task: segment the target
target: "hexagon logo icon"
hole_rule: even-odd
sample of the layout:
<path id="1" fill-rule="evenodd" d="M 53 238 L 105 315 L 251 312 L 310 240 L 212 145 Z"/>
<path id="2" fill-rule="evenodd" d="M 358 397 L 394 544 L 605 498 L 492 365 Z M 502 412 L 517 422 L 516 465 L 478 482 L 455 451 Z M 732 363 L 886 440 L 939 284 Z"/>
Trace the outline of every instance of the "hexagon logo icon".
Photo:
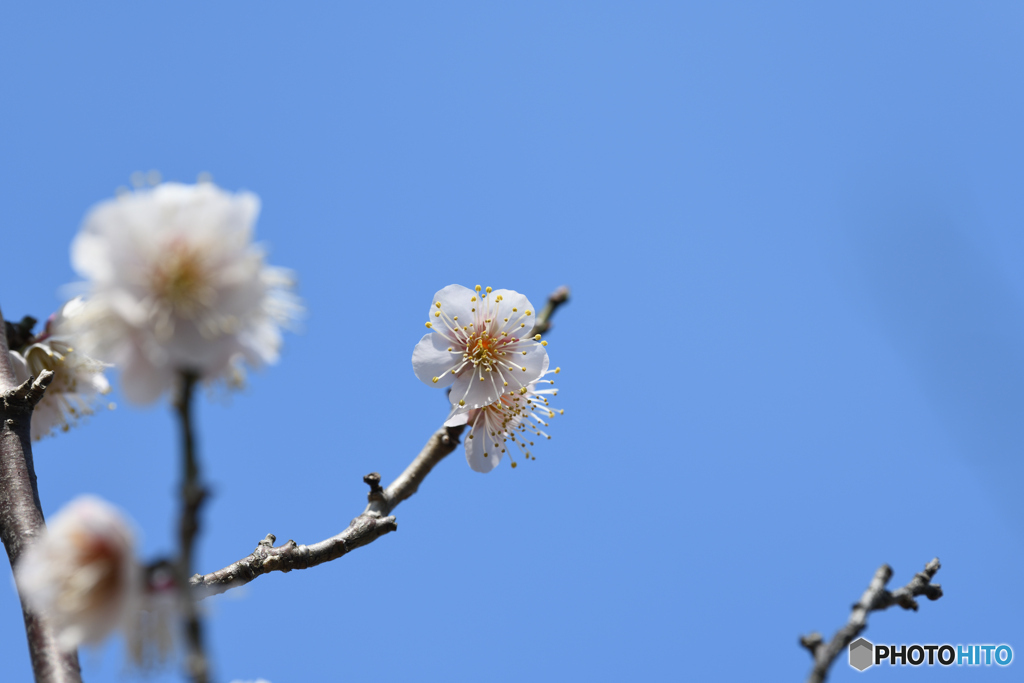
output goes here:
<path id="1" fill-rule="evenodd" d="M 873 665 L 873 657 L 874 647 L 872 643 L 864 638 L 859 638 L 849 645 L 849 665 L 859 671 L 863 671 Z"/>

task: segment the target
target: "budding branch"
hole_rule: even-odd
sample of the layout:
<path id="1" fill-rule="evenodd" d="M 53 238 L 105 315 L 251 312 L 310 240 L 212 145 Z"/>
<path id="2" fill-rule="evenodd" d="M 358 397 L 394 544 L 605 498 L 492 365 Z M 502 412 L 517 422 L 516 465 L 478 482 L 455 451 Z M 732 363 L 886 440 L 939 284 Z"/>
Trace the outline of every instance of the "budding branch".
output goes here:
<path id="1" fill-rule="evenodd" d="M 190 584 L 196 599 L 202 599 L 251 582 L 258 576 L 276 571 L 288 572 L 294 569 L 306 569 L 340 558 L 349 552 L 397 529 L 396 519 L 389 514 L 403 501 L 413 495 L 434 467 L 457 447 L 465 426 L 443 427 L 433 434 L 421 451 L 405 470 L 386 489 L 380 486 L 380 474 L 372 473 L 363 478 L 370 487 L 367 506 L 362 514 L 355 518 L 345 530 L 325 540 L 309 545 L 301 545 L 291 540 L 275 548 L 276 537 L 269 533 L 250 555 L 210 574 L 196 574 L 191 577 Z M 537 315 L 534 328 L 529 336 L 546 333 L 551 327 L 551 319 L 556 311 L 569 300 L 569 288 L 561 287 L 549 296 L 545 306 Z"/>
<path id="2" fill-rule="evenodd" d="M 848 622 L 838 631 L 830 642 L 825 643 L 820 633 L 815 632 L 801 638 L 800 642 L 811 654 L 814 659 L 814 665 L 807 683 L 823 683 L 833 662 L 867 627 L 867 617 L 870 612 L 884 610 L 894 605 L 917 612 L 918 604 L 914 598 L 923 595 L 933 602 L 943 596 L 941 585 L 930 583 L 941 566 L 937 557 L 926 565 L 923 572 L 918 573 L 907 585 L 892 592 L 885 589 L 894 571 L 886 563 L 878 569 L 867 589 L 853 608 Z"/>

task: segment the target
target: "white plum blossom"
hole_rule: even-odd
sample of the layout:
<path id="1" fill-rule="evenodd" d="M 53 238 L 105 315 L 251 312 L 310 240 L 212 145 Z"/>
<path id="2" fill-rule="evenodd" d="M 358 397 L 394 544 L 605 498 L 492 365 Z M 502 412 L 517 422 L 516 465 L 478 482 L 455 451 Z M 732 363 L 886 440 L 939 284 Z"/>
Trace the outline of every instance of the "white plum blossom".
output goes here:
<path id="1" fill-rule="evenodd" d="M 208 182 L 192 185 L 167 183 L 125 194 L 92 207 L 72 245 L 72 266 L 87 282 L 89 293 L 80 322 L 88 352 L 119 367 L 126 398 L 139 404 L 153 401 L 174 384 L 177 373 L 190 372 L 206 380 L 228 377 L 237 372 L 239 358 L 253 366 L 276 362 L 281 344 L 280 327 L 296 317 L 302 308 L 290 290 L 293 282 L 286 271 L 265 265 L 263 251 L 252 243 L 252 232 L 259 209 L 259 198 L 248 192 L 230 193 Z"/>
<path id="2" fill-rule="evenodd" d="M 546 358 L 542 376 L 518 392 L 502 395 L 499 400 L 484 407 L 453 415 L 444 426 L 470 425 L 471 430 L 465 441 L 466 459 L 472 470 L 485 473 L 495 468 L 507 452 L 513 468 L 518 466 L 510 451 L 514 447 L 518 448 L 525 460 L 536 459 L 530 450 L 534 445 L 534 438 L 551 439 L 543 429 L 550 425 L 546 420 L 565 412 L 551 406 L 548 396 L 557 396 L 558 390 L 550 387 L 555 381 L 543 377 L 561 372 L 559 367 L 549 371 Z"/>
<path id="3" fill-rule="evenodd" d="M 511 290 L 483 290 L 478 284 L 474 290 L 453 283 L 435 294 L 426 326 L 431 329 L 414 348 L 412 363 L 416 376 L 429 385 L 440 387 L 452 386 L 449 396 L 455 415 L 492 404 L 503 396 L 525 392 L 529 384 L 540 377 L 547 365 L 546 342 L 540 342 L 540 335 L 528 337 L 534 327 L 535 315 L 532 303 L 523 295 Z"/>
<path id="4" fill-rule="evenodd" d="M 101 402 L 100 398 L 111 390 L 104 373 L 105 365 L 78 350 L 70 322 L 81 312 L 83 304 L 79 297 L 68 302 L 48 320 L 42 333 L 34 338 L 25 348 L 9 352 L 18 383 L 26 381 L 30 376 L 37 376 L 45 369 L 55 374 L 41 401 L 34 408 L 31 425 L 31 439 L 38 440 L 58 429 L 66 431 L 83 416 L 92 414 Z"/>
<path id="5" fill-rule="evenodd" d="M 84 644 L 98 644 L 115 629 L 130 624 L 139 601 L 141 571 L 135 561 L 133 535 L 129 521 L 113 506 L 95 497 L 81 495 L 53 516 L 45 530 L 26 550 L 13 569 L 21 596 L 32 610 L 45 616 L 55 629 L 60 647 L 68 651 Z"/>

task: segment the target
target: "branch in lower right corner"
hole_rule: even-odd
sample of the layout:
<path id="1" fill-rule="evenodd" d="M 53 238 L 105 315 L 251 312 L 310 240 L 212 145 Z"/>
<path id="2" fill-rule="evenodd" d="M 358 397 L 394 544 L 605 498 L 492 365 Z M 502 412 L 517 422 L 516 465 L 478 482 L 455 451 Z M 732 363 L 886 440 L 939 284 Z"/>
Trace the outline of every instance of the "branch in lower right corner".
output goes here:
<path id="1" fill-rule="evenodd" d="M 815 664 L 808 679 L 808 683 L 822 683 L 826 680 L 829 669 L 835 660 L 866 628 L 868 614 L 873 611 L 880 611 L 894 605 L 916 611 L 919 606 L 915 598 L 922 595 L 933 601 L 943 596 L 941 585 L 930 583 L 941 566 L 938 557 L 934 559 L 906 585 L 890 593 L 886 587 L 892 575 L 892 569 L 886 563 L 877 570 L 868 588 L 854 606 L 848 621 L 835 635 L 831 641 L 826 643 L 818 632 L 800 638 L 800 644 L 810 652 Z"/>

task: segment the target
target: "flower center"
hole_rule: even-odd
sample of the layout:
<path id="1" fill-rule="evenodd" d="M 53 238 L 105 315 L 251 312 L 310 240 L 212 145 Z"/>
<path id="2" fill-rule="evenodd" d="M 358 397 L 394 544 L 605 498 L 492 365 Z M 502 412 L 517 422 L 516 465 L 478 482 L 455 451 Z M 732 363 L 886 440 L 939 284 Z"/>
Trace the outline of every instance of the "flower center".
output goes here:
<path id="1" fill-rule="evenodd" d="M 172 244 L 156 264 L 152 276 L 152 290 L 157 297 L 177 314 L 186 318 L 193 318 L 199 310 L 209 306 L 213 294 L 201 256 L 198 251 L 181 244 Z"/>

